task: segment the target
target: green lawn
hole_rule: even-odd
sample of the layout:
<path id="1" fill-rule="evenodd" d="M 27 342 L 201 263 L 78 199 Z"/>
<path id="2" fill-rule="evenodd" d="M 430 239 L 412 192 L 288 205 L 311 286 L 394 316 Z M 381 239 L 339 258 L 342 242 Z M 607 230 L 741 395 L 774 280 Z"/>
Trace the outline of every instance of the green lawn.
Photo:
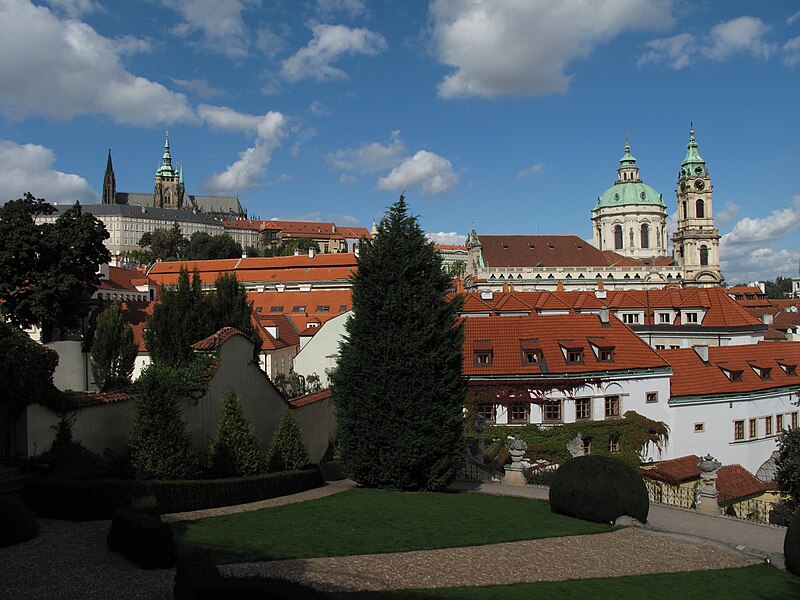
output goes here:
<path id="1" fill-rule="evenodd" d="M 393 552 L 486 544 L 531 539 L 608 532 L 612 527 L 553 514 L 545 501 L 467 493 L 406 493 L 381 490 L 355 489 L 312 501 L 244 513 L 173 524 L 180 552 L 202 549 L 210 551 L 217 563 L 254 561 Z"/>
<path id="2" fill-rule="evenodd" d="M 436 599 L 461 600 L 515 600 L 547 598 L 556 598 L 560 600 L 619 600 L 625 598 L 704 600 L 711 598 L 737 599 L 796 600 L 800 597 L 800 578 L 767 565 L 758 565 L 746 568 L 596 579 L 590 579 L 480 587 L 448 588 L 429 590 L 332 594 L 331 598 L 352 598 L 356 600 L 413 600 Z"/>

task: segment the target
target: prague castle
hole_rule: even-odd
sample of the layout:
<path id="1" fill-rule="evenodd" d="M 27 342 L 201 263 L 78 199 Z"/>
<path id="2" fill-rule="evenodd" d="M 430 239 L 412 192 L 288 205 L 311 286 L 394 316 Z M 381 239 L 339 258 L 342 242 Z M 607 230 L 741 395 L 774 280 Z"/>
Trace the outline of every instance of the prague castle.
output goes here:
<path id="1" fill-rule="evenodd" d="M 593 240 L 592 245 L 576 236 L 552 235 L 480 235 L 473 229 L 467 240 L 468 255 L 466 288 L 471 291 L 513 289 L 520 291 L 553 290 L 630 289 L 659 288 L 669 284 L 679 284 L 685 287 L 705 287 L 722 285 L 719 254 L 719 233 L 713 223 L 712 188 L 708 167 L 700 156 L 693 129 L 679 173 L 677 193 L 678 228 L 672 237 L 672 254 L 669 250 L 666 221 L 667 207 L 662 196 L 640 178 L 639 168 L 627 141 L 614 184 L 600 195 L 591 213 Z"/>

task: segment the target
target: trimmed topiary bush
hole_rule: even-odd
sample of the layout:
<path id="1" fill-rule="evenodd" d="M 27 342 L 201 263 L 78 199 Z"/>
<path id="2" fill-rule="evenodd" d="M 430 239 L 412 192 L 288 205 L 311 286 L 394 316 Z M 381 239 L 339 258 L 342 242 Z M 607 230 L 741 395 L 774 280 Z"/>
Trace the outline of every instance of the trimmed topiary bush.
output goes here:
<path id="1" fill-rule="evenodd" d="M 293 412 L 285 411 L 273 436 L 267 456 L 268 471 L 272 472 L 288 470 L 299 470 L 312 462 L 304 441 L 302 431 Z"/>
<path id="2" fill-rule="evenodd" d="M 176 558 L 174 537 L 171 527 L 161 521 L 155 497 L 151 496 L 140 500 L 127 507 L 120 510 L 113 517 L 107 538 L 107 543 L 110 550 L 121 553 L 138 566 L 145 569 L 168 568 L 174 566 Z"/>
<path id="3" fill-rule="evenodd" d="M 549 493 L 551 511 L 591 521 L 606 523 L 613 522 L 622 515 L 628 515 L 642 522 L 646 522 L 649 510 L 649 500 L 646 487 L 640 475 L 634 468 L 620 460 L 611 457 L 590 455 L 571 459 L 561 465 L 554 475 Z"/>
<path id="4" fill-rule="evenodd" d="M 786 569 L 793 574 L 800 576 L 800 509 L 794 513 L 785 535 L 784 544 L 784 553 Z"/>
<path id="5" fill-rule="evenodd" d="M 265 471 L 266 458 L 259 445 L 259 441 L 252 423 L 246 418 L 238 396 L 232 388 L 223 395 L 222 415 L 215 429 L 209 449 L 209 466 L 215 477 L 235 477 L 256 475 Z"/>
<path id="6" fill-rule="evenodd" d="M 24 542 L 37 536 L 39 532 L 39 528 L 35 518 L 29 509 L 22 503 L 14 499 L 0 495 L 0 547 L 14 545 Z"/>

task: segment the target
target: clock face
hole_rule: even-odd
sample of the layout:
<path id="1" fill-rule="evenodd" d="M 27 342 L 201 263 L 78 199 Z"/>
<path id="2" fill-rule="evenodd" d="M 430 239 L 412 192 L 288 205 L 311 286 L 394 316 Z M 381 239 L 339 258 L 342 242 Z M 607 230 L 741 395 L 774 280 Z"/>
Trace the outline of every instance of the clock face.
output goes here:
<path id="1" fill-rule="evenodd" d="M 703 190 L 705 186 L 703 180 L 699 179 L 694 182 L 694 185 L 695 189 L 699 190 Z"/>

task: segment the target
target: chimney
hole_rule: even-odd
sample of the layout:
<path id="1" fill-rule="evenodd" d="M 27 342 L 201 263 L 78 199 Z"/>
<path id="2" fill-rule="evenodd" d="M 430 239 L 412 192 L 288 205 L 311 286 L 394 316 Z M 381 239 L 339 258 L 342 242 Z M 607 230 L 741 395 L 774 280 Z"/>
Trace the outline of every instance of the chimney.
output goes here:
<path id="1" fill-rule="evenodd" d="M 294 251 L 294 256 L 299 256 L 301 255 L 301 251 L 300 250 L 296 248 Z"/>
<path id="2" fill-rule="evenodd" d="M 774 316 L 771 314 L 766 314 L 762 315 L 762 323 L 766 325 L 772 325 L 773 323 Z"/>
<path id="3" fill-rule="evenodd" d="M 308 255 L 309 259 L 313 259 L 316 253 L 316 251 L 314 247 L 309 247 L 308 251 Z"/>
<path id="4" fill-rule="evenodd" d="M 493 298 L 493 292 L 491 291 L 482 291 L 481 294 L 481 299 L 484 300 L 492 300 Z"/>
<path id="5" fill-rule="evenodd" d="M 694 345 L 693 348 L 699 357 L 704 363 L 708 363 L 709 361 L 708 345 Z"/>
<path id="6" fill-rule="evenodd" d="M 602 306 L 599 312 L 599 317 L 601 324 L 606 325 L 610 325 L 610 317 L 609 310 L 607 306 Z"/>

